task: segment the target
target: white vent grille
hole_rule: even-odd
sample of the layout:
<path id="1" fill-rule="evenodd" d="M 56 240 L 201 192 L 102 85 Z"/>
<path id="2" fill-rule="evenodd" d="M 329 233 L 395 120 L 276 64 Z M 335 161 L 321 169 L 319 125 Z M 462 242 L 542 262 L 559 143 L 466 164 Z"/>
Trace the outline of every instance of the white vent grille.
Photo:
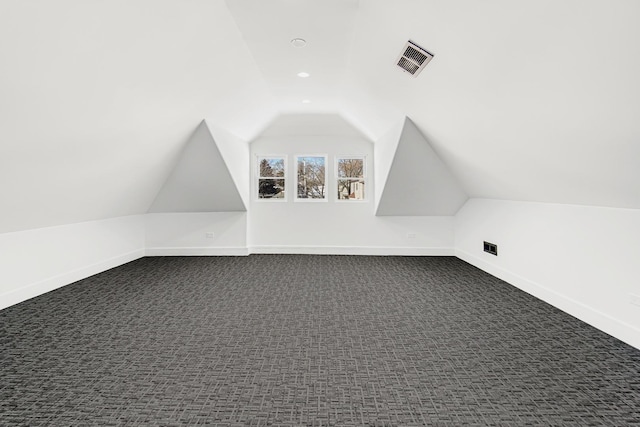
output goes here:
<path id="1" fill-rule="evenodd" d="M 396 63 L 403 71 L 408 73 L 415 77 L 420 73 L 433 57 L 434 55 L 412 42 L 408 41 L 398 59 Z"/>

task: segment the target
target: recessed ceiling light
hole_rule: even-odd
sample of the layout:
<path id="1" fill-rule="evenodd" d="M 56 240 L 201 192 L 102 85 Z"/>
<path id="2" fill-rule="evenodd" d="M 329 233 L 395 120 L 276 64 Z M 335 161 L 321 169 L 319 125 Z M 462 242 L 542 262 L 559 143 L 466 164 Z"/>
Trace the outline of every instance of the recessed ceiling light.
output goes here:
<path id="1" fill-rule="evenodd" d="M 307 99 L 305 99 L 301 101 L 303 102 L 301 103 L 307 104 L 311 103 L 311 101 Z"/>
<path id="2" fill-rule="evenodd" d="M 295 38 L 291 40 L 291 44 L 295 47 L 297 48 L 301 48 L 305 46 L 307 42 L 304 39 L 300 38 Z"/>
<path id="3" fill-rule="evenodd" d="M 306 72 L 299 72 L 297 75 L 302 78 L 306 78 L 310 76 L 310 74 Z"/>

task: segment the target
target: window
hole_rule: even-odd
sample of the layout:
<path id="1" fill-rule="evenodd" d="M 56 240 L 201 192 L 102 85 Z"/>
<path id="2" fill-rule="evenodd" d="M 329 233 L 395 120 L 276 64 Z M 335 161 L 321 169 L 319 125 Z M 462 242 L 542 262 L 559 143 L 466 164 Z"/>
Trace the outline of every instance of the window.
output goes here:
<path id="1" fill-rule="evenodd" d="M 338 200 L 365 200 L 365 157 L 338 157 L 336 163 L 337 187 L 337 196 Z"/>
<path id="2" fill-rule="evenodd" d="M 296 158 L 297 170 L 297 186 L 296 199 L 301 200 L 326 200 L 326 181 L 325 174 L 326 156 L 318 156 L 311 155 L 307 156 L 299 156 Z"/>
<path id="3" fill-rule="evenodd" d="M 259 199 L 269 199 L 284 200 L 286 197 L 285 185 L 286 177 L 286 158 L 282 156 L 278 157 L 274 156 L 272 157 L 258 157 L 258 189 L 257 193 Z"/>

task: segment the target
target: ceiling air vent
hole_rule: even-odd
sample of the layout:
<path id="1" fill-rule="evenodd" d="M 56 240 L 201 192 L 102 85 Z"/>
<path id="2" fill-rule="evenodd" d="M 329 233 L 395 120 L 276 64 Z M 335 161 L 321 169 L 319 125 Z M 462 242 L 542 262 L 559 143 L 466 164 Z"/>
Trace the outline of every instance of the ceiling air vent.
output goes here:
<path id="1" fill-rule="evenodd" d="M 433 57 L 433 54 L 420 47 L 411 41 L 408 41 L 398 59 L 397 64 L 403 71 L 408 73 L 415 77 L 420 73 Z"/>

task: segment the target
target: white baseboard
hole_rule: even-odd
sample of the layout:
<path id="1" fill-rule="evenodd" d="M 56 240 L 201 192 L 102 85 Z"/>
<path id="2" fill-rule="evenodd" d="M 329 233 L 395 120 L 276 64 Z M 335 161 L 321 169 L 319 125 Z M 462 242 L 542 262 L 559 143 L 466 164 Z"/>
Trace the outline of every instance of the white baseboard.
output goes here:
<path id="1" fill-rule="evenodd" d="M 283 245 L 281 246 L 224 247 L 148 247 L 145 252 L 145 256 L 245 256 L 253 253 L 260 254 L 312 254 L 335 255 L 371 255 L 394 256 L 455 256 L 454 248 L 432 248 L 410 247 L 352 247 L 330 246 L 295 246 Z"/>
<path id="2" fill-rule="evenodd" d="M 455 256 L 454 248 L 432 248 L 410 247 L 359 247 L 325 246 L 296 246 L 283 245 L 279 246 L 224 247 L 156 247 L 146 248 L 145 256 L 245 256 L 251 254 L 311 254 L 334 255 L 371 255 L 394 256 Z"/>
<path id="3" fill-rule="evenodd" d="M 249 255 L 249 249 L 246 247 L 147 247 L 145 251 L 145 256 L 245 256 Z"/>
<path id="4" fill-rule="evenodd" d="M 454 254 L 462 260 L 532 295 L 602 331 L 640 350 L 640 330 L 607 314 L 597 310 L 574 299 L 561 294 L 512 272 L 504 269 L 464 251 L 456 249 Z"/>
<path id="5" fill-rule="evenodd" d="M 144 249 L 139 249 L 134 251 L 119 255 L 108 259 L 36 282 L 21 287 L 0 295 L 0 310 L 27 300 L 83 279 L 110 269 L 143 257 L 145 253 Z"/>
<path id="6" fill-rule="evenodd" d="M 248 252 L 259 254 L 311 254 L 334 255 L 370 255 L 393 256 L 455 256 L 455 252 L 453 248 L 427 247 L 380 247 L 336 246 L 296 246 L 282 245 L 280 246 L 251 246 Z"/>

